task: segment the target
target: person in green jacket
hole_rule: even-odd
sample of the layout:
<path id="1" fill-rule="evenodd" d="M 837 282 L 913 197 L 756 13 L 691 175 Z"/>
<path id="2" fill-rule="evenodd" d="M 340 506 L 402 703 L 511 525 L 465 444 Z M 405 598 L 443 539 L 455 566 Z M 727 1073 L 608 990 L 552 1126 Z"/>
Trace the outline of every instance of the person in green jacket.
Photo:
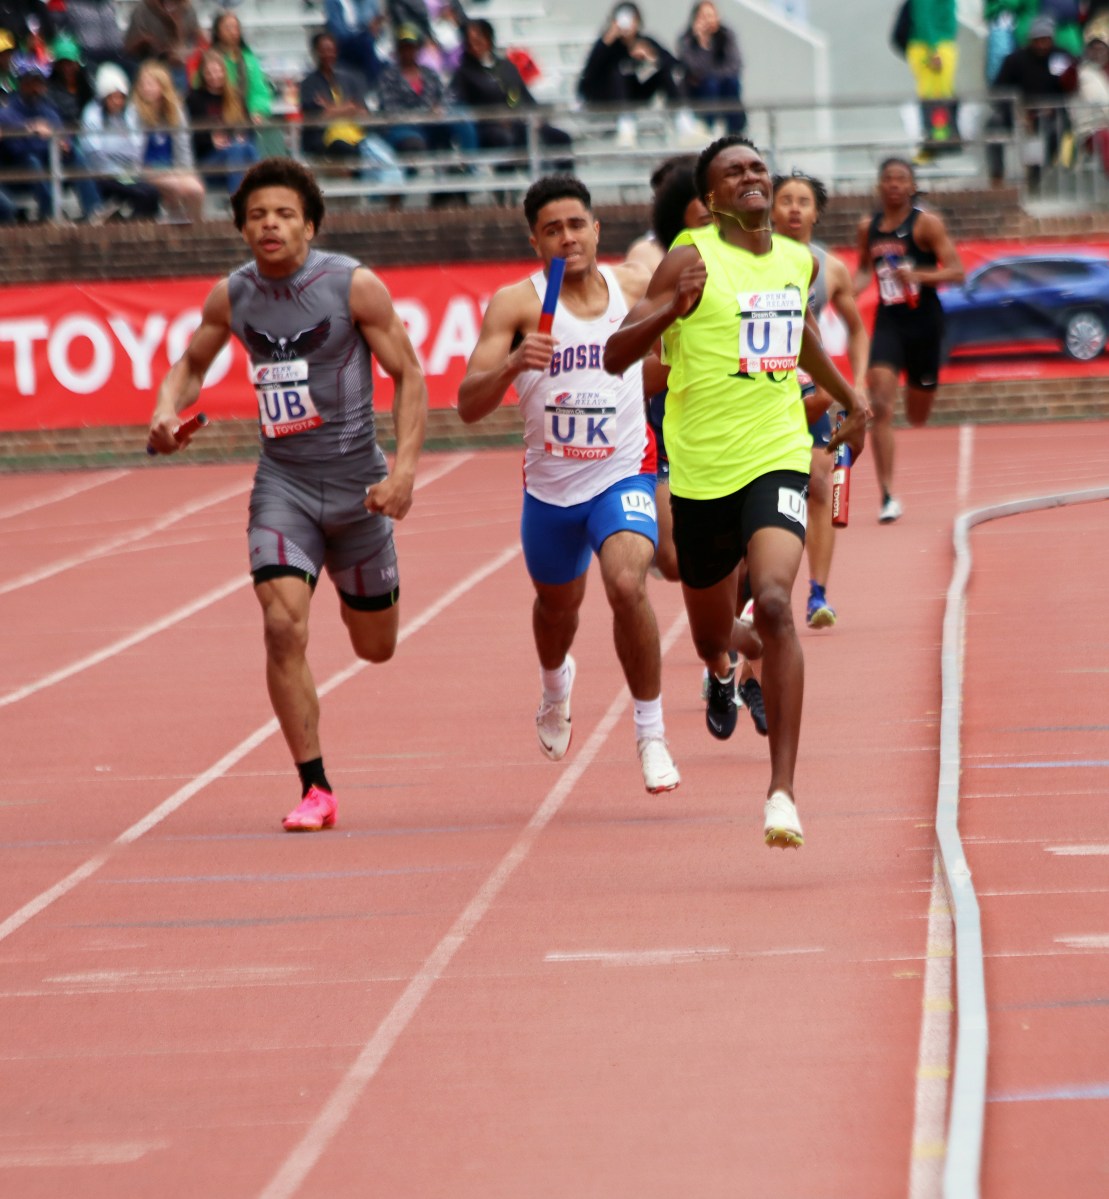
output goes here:
<path id="1" fill-rule="evenodd" d="M 211 47 L 220 51 L 224 58 L 229 80 L 243 98 L 249 114 L 257 123 L 272 116 L 273 90 L 256 55 L 243 39 L 241 23 L 235 12 L 221 11 L 214 16 L 211 32 Z"/>
<path id="2" fill-rule="evenodd" d="M 241 22 L 235 12 L 219 11 L 214 15 L 211 32 L 211 48 L 220 51 L 224 59 L 228 80 L 238 91 L 252 123 L 257 126 L 269 126 L 272 122 L 274 89 L 265 73 L 257 56 L 243 39 Z M 287 153 L 283 136 L 279 128 L 259 129 L 257 145 L 261 158 Z"/>
<path id="3" fill-rule="evenodd" d="M 924 140 L 919 159 L 929 159 L 933 153 L 958 144 L 959 137 L 955 121 L 955 75 L 958 62 L 956 0 L 911 0 L 909 41 L 906 50 L 906 60 L 913 74 L 920 103 Z"/>

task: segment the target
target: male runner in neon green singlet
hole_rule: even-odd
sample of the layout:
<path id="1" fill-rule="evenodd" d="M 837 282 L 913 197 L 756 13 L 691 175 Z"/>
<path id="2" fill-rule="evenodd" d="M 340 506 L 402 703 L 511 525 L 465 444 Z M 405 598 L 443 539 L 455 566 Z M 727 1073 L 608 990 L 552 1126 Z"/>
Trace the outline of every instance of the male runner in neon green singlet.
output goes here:
<path id="1" fill-rule="evenodd" d="M 603 364 L 617 374 L 646 354 L 660 335 L 671 371 L 664 429 L 670 458 L 674 530 L 683 594 L 695 647 L 710 669 L 709 732 L 728 737 L 736 721 L 729 648 L 753 656 L 760 648 L 736 618 L 739 563 L 745 556 L 755 609 L 755 626 L 764 656 L 763 683 L 770 742 L 771 774 L 763 832 L 768 846 L 799 847 L 804 841 L 793 786 L 802 710 L 803 658 L 792 615 L 791 592 L 803 552 L 811 445 L 795 370 L 798 364 L 848 412 L 833 438 L 829 450 L 846 440 L 856 455 L 862 452 L 869 409 L 827 357 L 805 305 L 817 267 L 809 248 L 771 233 L 772 180 L 766 164 L 750 140 L 730 135 L 704 149 L 697 163 L 698 189 L 717 224 L 681 234 L 653 277 L 646 294 L 608 342 Z"/>

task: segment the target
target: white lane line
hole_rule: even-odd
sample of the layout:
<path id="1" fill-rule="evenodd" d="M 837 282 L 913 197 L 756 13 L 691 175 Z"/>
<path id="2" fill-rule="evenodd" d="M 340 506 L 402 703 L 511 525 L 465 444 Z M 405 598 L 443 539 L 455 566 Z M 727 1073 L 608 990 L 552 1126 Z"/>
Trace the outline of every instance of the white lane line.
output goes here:
<path id="1" fill-rule="evenodd" d="M 179 809 L 193 796 L 224 775 L 236 764 L 278 731 L 277 719 L 272 719 L 252 733 L 205 771 L 191 780 L 107 845 L 58 882 L 29 901 L 0 923 L 0 941 L 4 940 L 101 869 L 117 850 L 133 843 Z M 472 572 L 400 630 L 398 644 L 405 641 L 458 601 L 464 595 L 518 555 L 521 549 L 518 543 L 507 548 L 487 563 Z M 318 689 L 321 699 L 369 665 L 365 661 L 357 660 L 324 682 Z"/>
<path id="2" fill-rule="evenodd" d="M 917 1062 L 909 1189 L 909 1199 L 932 1199 L 941 1193 L 945 1148 L 945 1124 L 950 1063 L 950 1044 L 952 1013 L 953 924 L 947 898 L 942 865 L 936 855 L 933 865 L 933 880 L 930 897 L 922 1007 L 923 1011 Z"/>
<path id="3" fill-rule="evenodd" d="M 8 706 L 103 662 L 189 618 L 249 583 L 249 576 L 245 571 L 241 574 L 214 588 L 163 617 L 78 660 L 0 697 L 0 707 Z M 450 474 L 474 455 L 460 454 L 419 478 L 413 487 L 416 491 Z"/>
<path id="4" fill-rule="evenodd" d="M 88 655 L 12 691 L 0 696 L 0 708 L 13 704 L 109 659 L 187 619 L 249 583 L 249 576 L 240 574 L 163 617 Z"/>
<path id="5" fill-rule="evenodd" d="M 554 963 L 597 963 L 607 966 L 650 966 L 697 962 L 701 960 L 734 956 L 732 950 L 726 947 L 689 947 L 685 948 L 664 948 L 645 950 L 603 951 L 554 951 L 546 953 L 543 961 Z"/>
<path id="6" fill-rule="evenodd" d="M 429 470 L 426 475 L 421 475 L 417 480 L 414 486 L 415 491 L 439 480 L 454 471 L 473 458 L 474 454 L 470 452 L 456 454 L 446 461 Z"/>
<path id="7" fill-rule="evenodd" d="M 77 1167 L 122 1165 L 136 1162 L 149 1153 L 171 1147 L 167 1140 L 146 1140 L 144 1141 L 40 1143 L 25 1141 L 16 1146 L 0 1146 L 0 1169 Z"/>
<path id="8" fill-rule="evenodd" d="M 519 836 L 413 977 L 329 1097 L 322 1110 L 261 1193 L 260 1199 L 288 1199 L 295 1194 L 347 1120 L 364 1092 L 433 987 L 485 915 L 602 748 L 619 719 L 630 705 L 630 695 L 623 686 L 580 752 L 564 769 L 558 780 L 531 817 Z M 664 656 L 685 626 L 684 611 L 672 624 L 661 644 Z"/>
<path id="9" fill-rule="evenodd" d="M 252 486 L 249 481 L 212 493 L 186 504 L 178 506 L 158 519 L 92 546 L 78 553 L 0 584 L 0 596 L 37 583 L 98 558 L 103 557 L 122 547 L 139 541 L 211 507 L 242 494 Z"/>
<path id="10" fill-rule="evenodd" d="M 824 947 L 789 947 L 760 950 L 743 950 L 724 947 L 681 947 L 638 950 L 553 951 L 546 953 L 543 961 L 554 963 L 596 963 L 607 967 L 668 965 L 689 963 L 723 958 L 742 959 L 817 954 L 826 952 Z"/>
<path id="11" fill-rule="evenodd" d="M 1055 942 L 1075 949 L 1083 949 L 1100 950 L 1109 949 L 1109 934 L 1090 934 L 1086 935 L 1076 935 L 1058 936 L 1054 938 Z"/>
<path id="12" fill-rule="evenodd" d="M 979 523 L 1056 507 L 1109 500 L 1109 487 L 1020 499 L 960 513 L 954 524 L 955 565 L 946 596 L 941 661 L 942 696 L 939 777 L 937 793 L 936 833 L 955 924 L 957 1026 L 946 1154 L 942 1180 L 944 1199 L 978 1199 L 980 1183 L 989 1032 L 985 990 L 983 939 L 979 905 L 959 828 L 961 757 L 961 727 L 967 585 L 971 568 L 969 533 Z"/>
<path id="13" fill-rule="evenodd" d="M 1051 854 L 1059 856 L 1109 856 L 1109 844 L 1068 844 L 1060 845 L 1045 846 L 1045 851 Z"/>
<path id="14" fill-rule="evenodd" d="M 0 510 L 0 520 L 9 519 L 64 500 L 129 475 L 129 470 L 114 470 L 78 482 L 21 502 Z"/>

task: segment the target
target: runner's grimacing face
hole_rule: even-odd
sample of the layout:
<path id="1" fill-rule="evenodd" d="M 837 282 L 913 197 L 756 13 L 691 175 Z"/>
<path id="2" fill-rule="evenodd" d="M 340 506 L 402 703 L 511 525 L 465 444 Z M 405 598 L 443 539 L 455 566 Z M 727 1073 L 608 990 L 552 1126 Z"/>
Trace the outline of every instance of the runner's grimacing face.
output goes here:
<path id="1" fill-rule="evenodd" d="M 727 147 L 716 155 L 710 166 L 709 173 L 711 208 L 736 214 L 766 212 L 769 207 L 772 189 L 770 174 L 766 164 L 756 151 L 742 144 Z"/>
<path id="2" fill-rule="evenodd" d="M 895 164 L 888 167 L 882 172 L 879 182 L 879 194 L 884 204 L 891 208 L 899 207 L 909 202 L 916 190 L 912 173 L 906 167 Z"/>
<path id="3" fill-rule="evenodd" d="M 772 213 L 772 223 L 776 232 L 802 242 L 808 242 L 818 218 L 816 203 L 811 187 L 800 180 L 791 180 L 781 185 L 774 198 Z"/>
<path id="4" fill-rule="evenodd" d="M 561 257 L 566 260 L 565 277 L 570 278 L 588 273 L 595 266 L 599 236 L 599 223 L 578 198 L 563 198 L 546 203 L 539 211 L 531 241 L 533 247 L 545 266 L 549 266 L 552 258 Z"/>
<path id="5" fill-rule="evenodd" d="M 283 187 L 266 187 L 257 189 L 249 196 L 243 228 L 243 237 L 263 271 L 286 273 L 301 266 L 308 254 L 309 244 L 314 236 L 314 226 L 305 219 L 301 197 L 294 189 Z"/>

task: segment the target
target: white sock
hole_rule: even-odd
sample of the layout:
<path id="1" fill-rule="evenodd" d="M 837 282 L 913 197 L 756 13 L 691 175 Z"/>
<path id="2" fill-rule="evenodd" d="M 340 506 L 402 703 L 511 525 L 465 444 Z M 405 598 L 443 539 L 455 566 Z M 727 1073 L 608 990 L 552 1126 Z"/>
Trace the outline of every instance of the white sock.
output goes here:
<path id="1" fill-rule="evenodd" d="M 651 700 L 645 700 L 633 699 L 633 713 L 636 737 L 637 742 L 647 737 L 660 736 L 665 736 L 661 696 Z"/>
<path id="2" fill-rule="evenodd" d="M 564 660 L 562 664 L 553 670 L 548 670 L 542 667 L 540 669 L 543 703 L 556 703 L 565 699 L 569 690 L 570 675 L 567 662 Z"/>

